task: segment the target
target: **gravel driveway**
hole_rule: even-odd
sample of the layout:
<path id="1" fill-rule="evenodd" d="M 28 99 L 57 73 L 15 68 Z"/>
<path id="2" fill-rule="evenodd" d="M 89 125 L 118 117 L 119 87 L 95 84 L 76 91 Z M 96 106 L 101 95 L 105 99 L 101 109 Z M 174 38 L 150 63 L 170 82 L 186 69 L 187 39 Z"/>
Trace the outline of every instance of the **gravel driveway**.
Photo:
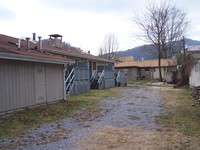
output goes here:
<path id="1" fill-rule="evenodd" d="M 88 119 L 81 119 L 86 117 L 83 111 L 77 112 L 76 117 L 64 119 L 58 122 L 47 124 L 42 125 L 29 131 L 25 134 L 12 140 L 5 140 L 0 143 L 0 148 L 7 149 L 9 146 L 9 149 L 44 150 L 66 149 L 75 150 L 77 149 L 77 143 L 89 134 L 93 133 L 95 131 L 99 128 L 105 126 L 113 126 L 122 128 L 125 127 L 132 126 L 139 129 L 146 130 L 151 130 L 157 127 L 154 117 L 160 115 L 164 113 L 163 108 L 162 110 L 163 101 L 161 97 L 159 97 L 159 89 L 145 87 L 143 88 L 132 88 L 131 87 L 122 89 L 113 97 L 100 100 L 100 111 L 98 115 L 95 114 Z"/>

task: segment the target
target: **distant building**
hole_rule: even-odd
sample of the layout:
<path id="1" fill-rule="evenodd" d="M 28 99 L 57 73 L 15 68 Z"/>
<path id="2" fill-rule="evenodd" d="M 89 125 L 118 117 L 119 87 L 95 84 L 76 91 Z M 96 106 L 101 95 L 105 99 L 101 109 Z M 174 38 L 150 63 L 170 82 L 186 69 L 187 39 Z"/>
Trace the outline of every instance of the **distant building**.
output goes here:
<path id="1" fill-rule="evenodd" d="M 188 46 L 186 49 L 187 52 L 191 53 L 194 59 L 198 61 L 200 61 L 200 45 L 195 45 L 193 46 Z"/>
<path id="2" fill-rule="evenodd" d="M 134 57 L 132 56 L 124 56 L 116 58 L 116 60 L 123 61 L 133 61 L 134 59 Z"/>
<path id="3" fill-rule="evenodd" d="M 145 60 L 137 61 L 131 60 L 133 61 L 127 61 L 119 62 L 115 64 L 115 69 L 117 70 L 121 70 L 125 71 L 127 81 L 132 81 L 142 79 L 159 79 L 159 73 L 158 60 Z M 163 79 L 167 81 L 168 82 L 172 82 L 172 80 L 173 72 L 176 71 L 176 63 L 174 60 L 170 59 L 162 59 L 161 62 L 161 71 Z"/>

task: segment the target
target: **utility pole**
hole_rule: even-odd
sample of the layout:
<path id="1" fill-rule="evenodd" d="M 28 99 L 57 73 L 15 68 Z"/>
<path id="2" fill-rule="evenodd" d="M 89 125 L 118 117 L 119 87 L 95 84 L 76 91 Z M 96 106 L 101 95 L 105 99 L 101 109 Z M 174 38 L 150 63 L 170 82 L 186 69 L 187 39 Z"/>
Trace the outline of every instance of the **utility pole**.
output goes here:
<path id="1" fill-rule="evenodd" d="M 183 46 L 184 56 L 184 60 L 186 56 L 185 47 L 185 37 L 183 35 Z"/>

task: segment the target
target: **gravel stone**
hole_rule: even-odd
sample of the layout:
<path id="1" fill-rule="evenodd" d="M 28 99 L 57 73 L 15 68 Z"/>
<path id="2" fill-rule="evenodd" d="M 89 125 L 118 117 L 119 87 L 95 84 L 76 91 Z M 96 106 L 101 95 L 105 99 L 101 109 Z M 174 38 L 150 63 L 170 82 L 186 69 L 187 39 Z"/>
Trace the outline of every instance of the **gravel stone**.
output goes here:
<path id="1" fill-rule="evenodd" d="M 97 129 L 98 127 L 103 126 L 111 125 L 120 127 L 132 126 L 146 130 L 156 129 L 157 125 L 154 118 L 155 117 L 165 113 L 162 108 L 163 104 L 163 99 L 157 95 L 159 95 L 159 89 L 154 89 L 145 87 L 147 88 L 123 88 L 116 96 L 109 98 L 102 99 L 100 102 L 100 114 L 97 118 L 95 115 L 87 120 L 78 120 L 84 116 L 83 112 L 77 112 L 77 114 L 80 113 L 80 115 L 76 117 L 72 118 L 66 118 L 58 122 L 46 124 L 41 125 L 36 128 L 30 130 L 24 135 L 19 139 L 15 147 L 10 146 L 15 143 L 17 138 L 9 140 L 3 139 L 5 140 L 0 141 L 0 147 L 6 149 L 21 150 L 60 150 L 64 149 L 75 150 L 77 149 L 76 144 L 79 141 L 85 136 L 90 133 Z M 59 131 L 63 131 L 63 134 L 59 135 Z"/>

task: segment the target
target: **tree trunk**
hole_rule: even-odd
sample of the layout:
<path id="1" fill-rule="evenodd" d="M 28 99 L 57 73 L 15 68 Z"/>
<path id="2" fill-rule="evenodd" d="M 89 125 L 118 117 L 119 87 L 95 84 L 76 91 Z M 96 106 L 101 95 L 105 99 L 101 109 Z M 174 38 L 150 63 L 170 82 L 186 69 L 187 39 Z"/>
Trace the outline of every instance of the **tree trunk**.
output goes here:
<path id="1" fill-rule="evenodd" d="M 159 81 L 162 82 L 163 81 L 162 78 L 161 65 L 161 58 L 159 58 L 158 61 L 159 73 Z"/>
<path id="2" fill-rule="evenodd" d="M 158 60 L 159 74 L 159 81 L 162 82 L 163 81 L 162 78 L 161 65 L 161 47 L 159 43 L 158 45 Z"/>

